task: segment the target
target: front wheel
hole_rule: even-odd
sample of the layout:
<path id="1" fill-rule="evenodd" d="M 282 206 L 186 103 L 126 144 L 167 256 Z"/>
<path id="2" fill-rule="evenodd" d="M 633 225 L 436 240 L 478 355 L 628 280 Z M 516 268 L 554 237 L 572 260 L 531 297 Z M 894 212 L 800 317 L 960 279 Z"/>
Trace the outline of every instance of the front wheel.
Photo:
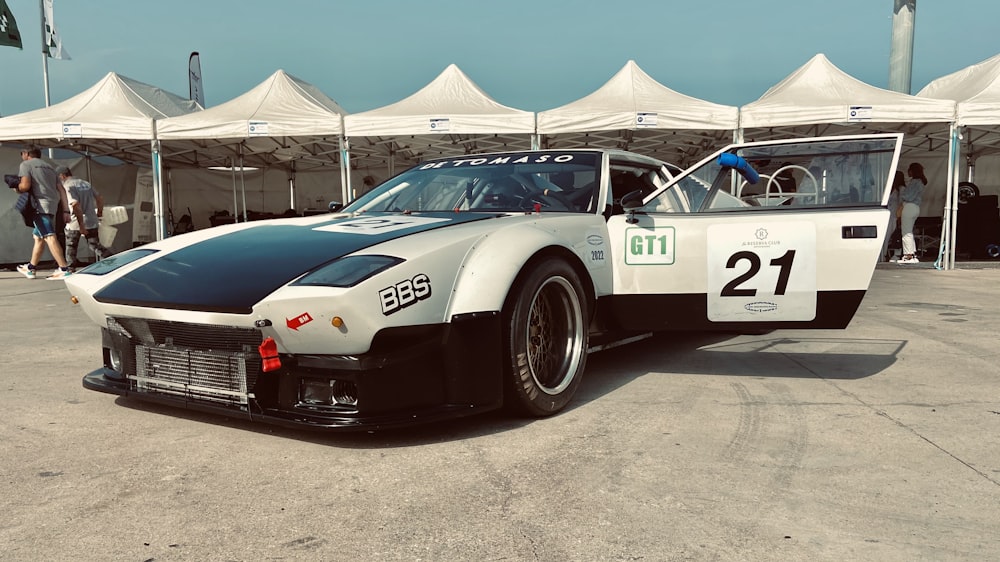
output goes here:
<path id="1" fill-rule="evenodd" d="M 516 284 L 505 308 L 505 347 L 508 352 L 506 395 L 507 405 L 522 413 L 534 416 L 546 416 L 558 412 L 567 405 L 580 383 L 585 364 L 588 337 L 586 301 L 579 277 L 570 265 L 560 260 L 550 260 L 531 265 L 527 274 Z"/>

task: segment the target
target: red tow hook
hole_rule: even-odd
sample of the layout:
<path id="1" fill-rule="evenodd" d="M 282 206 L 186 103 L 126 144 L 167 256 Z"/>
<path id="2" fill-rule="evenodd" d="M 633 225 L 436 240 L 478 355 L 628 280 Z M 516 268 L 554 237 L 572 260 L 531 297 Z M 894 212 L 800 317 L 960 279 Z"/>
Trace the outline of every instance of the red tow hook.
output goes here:
<path id="1" fill-rule="evenodd" d="M 262 372 L 269 372 L 281 369 L 281 363 L 278 354 L 277 345 L 275 341 L 272 337 L 267 337 L 260 345 L 258 349 L 262 360 Z"/>

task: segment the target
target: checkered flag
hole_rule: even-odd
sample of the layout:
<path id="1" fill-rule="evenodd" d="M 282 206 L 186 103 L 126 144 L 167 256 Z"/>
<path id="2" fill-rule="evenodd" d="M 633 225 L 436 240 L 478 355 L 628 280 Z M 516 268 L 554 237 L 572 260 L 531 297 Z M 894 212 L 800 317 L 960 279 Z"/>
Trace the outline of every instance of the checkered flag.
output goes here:
<path id="1" fill-rule="evenodd" d="M 63 46 L 61 39 L 57 34 L 53 14 L 53 0 L 43 0 L 43 23 L 44 37 L 43 52 L 52 58 L 63 60 L 70 60 L 70 56 Z"/>

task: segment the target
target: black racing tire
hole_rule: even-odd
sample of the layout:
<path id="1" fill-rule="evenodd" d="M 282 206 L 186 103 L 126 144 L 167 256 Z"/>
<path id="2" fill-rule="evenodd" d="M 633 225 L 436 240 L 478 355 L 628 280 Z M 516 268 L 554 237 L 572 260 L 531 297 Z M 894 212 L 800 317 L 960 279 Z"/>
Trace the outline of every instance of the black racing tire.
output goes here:
<path id="1" fill-rule="evenodd" d="M 512 290 L 504 309 L 504 338 L 507 361 L 505 368 L 505 406 L 519 414 L 538 417 L 552 415 L 563 409 L 571 400 L 581 381 L 586 362 L 588 339 L 587 302 L 582 285 L 577 274 L 569 264 L 560 259 L 550 259 L 531 263 Z"/>
<path id="2" fill-rule="evenodd" d="M 958 185 L 958 202 L 961 204 L 967 203 L 971 199 L 980 195 L 980 191 L 977 185 L 971 182 L 960 182 Z"/>

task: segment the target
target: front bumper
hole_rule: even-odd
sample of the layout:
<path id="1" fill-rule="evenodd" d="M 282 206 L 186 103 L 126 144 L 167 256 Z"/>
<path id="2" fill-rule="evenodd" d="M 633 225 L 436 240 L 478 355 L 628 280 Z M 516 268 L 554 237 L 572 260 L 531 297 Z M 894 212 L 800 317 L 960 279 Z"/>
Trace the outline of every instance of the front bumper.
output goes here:
<path id="1" fill-rule="evenodd" d="M 220 372 L 217 352 L 207 361 L 208 351 L 180 349 L 159 343 L 137 342 L 105 331 L 104 346 L 105 366 L 83 377 L 84 388 L 146 401 L 289 427 L 322 430 L 371 430 L 415 424 L 485 412 L 502 406 L 502 344 L 499 313 L 478 313 L 452 319 L 452 323 L 387 330 L 377 335 L 369 352 L 358 356 L 282 354 L 280 370 L 259 373 L 259 354 L 228 360 Z M 324 381 L 350 386 L 354 403 L 320 403 L 308 399 L 303 389 L 307 383 L 322 387 Z M 123 373 L 111 367 L 110 353 L 113 348 L 126 350 Z"/>

